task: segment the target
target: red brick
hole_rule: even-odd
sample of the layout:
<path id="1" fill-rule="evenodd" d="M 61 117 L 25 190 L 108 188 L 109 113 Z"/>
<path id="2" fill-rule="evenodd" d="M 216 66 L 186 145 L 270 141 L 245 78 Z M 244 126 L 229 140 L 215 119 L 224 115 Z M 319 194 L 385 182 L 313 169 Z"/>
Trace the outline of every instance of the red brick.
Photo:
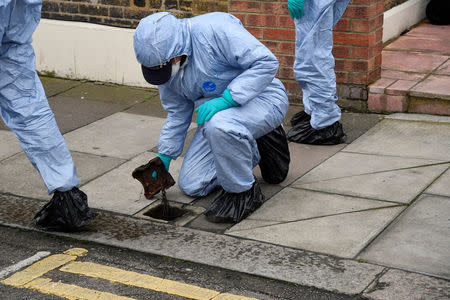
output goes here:
<path id="1" fill-rule="evenodd" d="M 384 29 L 380 28 L 375 32 L 375 42 L 383 41 L 382 40 L 383 30 Z"/>
<path id="2" fill-rule="evenodd" d="M 261 8 L 261 3 L 257 1 L 241 1 L 231 0 L 229 4 L 229 11 L 253 12 L 260 12 Z"/>
<path id="3" fill-rule="evenodd" d="M 278 52 L 278 49 L 279 43 L 274 41 L 262 41 L 263 44 L 273 52 L 276 53 Z"/>
<path id="4" fill-rule="evenodd" d="M 245 25 L 246 23 L 245 24 L 245 19 L 246 15 L 244 14 L 238 14 L 234 13 L 233 15 L 241 21 L 241 23 Z"/>
<path id="5" fill-rule="evenodd" d="M 399 96 L 380 94 L 373 94 L 369 93 L 368 104 L 368 110 L 376 112 L 403 112 L 407 111 L 408 105 L 408 98 L 405 96 Z"/>
<path id="6" fill-rule="evenodd" d="M 263 38 L 265 39 L 278 40 L 292 40 L 292 42 L 295 38 L 295 32 L 293 29 L 289 29 L 269 28 L 264 28 L 263 31 Z"/>
<path id="7" fill-rule="evenodd" d="M 368 80 L 367 84 L 369 84 L 377 80 L 381 77 L 381 67 L 377 67 L 377 68 L 369 73 Z"/>
<path id="8" fill-rule="evenodd" d="M 352 0 L 351 3 L 354 4 L 365 4 L 367 5 L 375 3 L 382 2 L 384 5 L 384 2 L 379 0 Z"/>
<path id="9" fill-rule="evenodd" d="M 363 58 L 367 59 L 371 56 L 369 55 L 370 49 L 370 47 L 352 47 L 351 50 L 351 57 L 354 58 Z"/>
<path id="10" fill-rule="evenodd" d="M 361 6 L 349 5 L 346 10 L 343 16 L 345 18 L 360 18 L 358 19 L 370 18 L 374 17 L 377 13 L 377 3 L 365 6 Z"/>
<path id="11" fill-rule="evenodd" d="M 355 84 L 367 84 L 368 78 L 368 76 L 367 72 L 361 73 L 354 72 L 350 72 L 349 75 L 349 82 Z"/>
<path id="12" fill-rule="evenodd" d="M 279 70 L 278 75 L 279 73 L 279 78 L 286 78 L 293 79 L 294 77 L 293 72 L 293 68 L 291 67 L 280 67 Z"/>
<path id="13" fill-rule="evenodd" d="M 380 14 L 384 12 L 384 3 L 385 2 L 381 1 L 377 3 L 377 8 L 376 10 L 377 14 Z"/>
<path id="14" fill-rule="evenodd" d="M 339 58 L 349 58 L 350 56 L 350 47 L 342 46 L 334 46 L 332 51 L 334 56 L 334 57 Z"/>
<path id="15" fill-rule="evenodd" d="M 350 31 L 350 26 L 351 22 L 350 19 L 342 18 L 341 18 L 334 28 L 334 30 L 339 31 Z"/>
<path id="16" fill-rule="evenodd" d="M 248 14 L 246 17 L 246 25 L 255 26 L 265 26 L 276 27 L 277 25 L 277 17 L 273 15 L 260 15 Z"/>
<path id="17" fill-rule="evenodd" d="M 346 45 L 365 46 L 369 46 L 375 43 L 375 33 L 353 33 L 339 32 L 335 32 L 333 36 L 334 43 L 337 44 Z"/>
<path id="18" fill-rule="evenodd" d="M 262 12 L 270 14 L 278 15 L 281 14 L 287 15 L 289 14 L 288 7 L 287 3 L 275 2 L 263 2 L 262 5 Z"/>
<path id="19" fill-rule="evenodd" d="M 277 56 L 280 66 L 283 66 L 292 67 L 294 62 L 295 58 L 294 56 L 286 55 L 282 55 L 278 54 Z"/>
<path id="20" fill-rule="evenodd" d="M 261 39 L 262 37 L 262 29 L 260 28 L 250 27 L 246 27 L 247 30 L 254 36 L 258 39 Z"/>
<path id="21" fill-rule="evenodd" d="M 280 42 L 279 49 L 280 52 L 283 53 L 294 54 L 295 52 L 295 43 L 293 42 Z"/>
<path id="22" fill-rule="evenodd" d="M 280 27 L 286 27 L 293 28 L 295 27 L 294 22 L 290 16 L 279 16 L 278 18 L 278 22 Z"/>
<path id="23" fill-rule="evenodd" d="M 336 79 L 337 83 L 346 83 L 350 82 L 348 80 L 349 76 L 348 72 L 340 72 L 336 71 L 335 74 L 336 72 Z"/>
<path id="24" fill-rule="evenodd" d="M 351 27 L 353 32 L 370 32 L 371 30 L 370 21 L 366 19 L 353 19 L 351 22 Z"/>

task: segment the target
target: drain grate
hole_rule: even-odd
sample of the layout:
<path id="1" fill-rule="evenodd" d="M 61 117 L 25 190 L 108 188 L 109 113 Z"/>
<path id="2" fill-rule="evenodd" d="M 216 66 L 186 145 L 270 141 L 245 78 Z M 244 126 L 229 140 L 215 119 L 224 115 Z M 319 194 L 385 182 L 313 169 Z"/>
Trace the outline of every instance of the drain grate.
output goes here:
<path id="1" fill-rule="evenodd" d="M 151 208 L 151 209 L 144 213 L 144 215 L 156 219 L 168 221 L 172 221 L 183 216 L 189 212 L 189 210 L 184 209 L 173 206 L 167 206 L 163 204 L 160 204 L 155 207 Z"/>

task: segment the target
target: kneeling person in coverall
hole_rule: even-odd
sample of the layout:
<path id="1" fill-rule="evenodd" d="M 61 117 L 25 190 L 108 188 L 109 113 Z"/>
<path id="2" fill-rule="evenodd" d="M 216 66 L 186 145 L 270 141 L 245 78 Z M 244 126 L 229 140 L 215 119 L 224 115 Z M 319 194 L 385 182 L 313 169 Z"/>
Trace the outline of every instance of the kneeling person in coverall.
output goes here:
<path id="1" fill-rule="evenodd" d="M 304 111 L 297 113 L 291 120 L 292 129 L 288 133 L 288 139 L 295 142 L 309 144 L 337 144 L 345 142 L 346 136 L 339 121 L 341 117 L 341 111 L 336 103 L 338 99 L 336 95 L 336 77 L 334 71 L 334 58 L 332 54 L 333 42 L 333 28 L 342 16 L 350 0 L 288 0 L 288 9 L 295 23 L 295 48 L 294 77 L 302 88 L 303 96 Z"/>
<path id="2" fill-rule="evenodd" d="M 141 20 L 134 34 L 134 47 L 137 59 L 142 66 L 143 75 L 150 84 L 158 85 L 161 102 L 168 115 L 161 132 L 158 147 L 159 156 L 169 171 L 170 161 L 181 155 L 188 127 L 191 123 L 194 107 L 197 112 L 197 120 L 198 128 L 187 150 L 178 180 L 179 186 L 184 193 L 191 196 L 205 196 L 218 187 L 222 188 L 205 213 L 206 217 L 213 222 L 238 222 L 258 208 L 265 201 L 259 185 L 253 175 L 252 170 L 259 162 L 264 180 L 270 181 L 270 172 L 261 167 L 263 161 L 272 158 L 263 156 L 263 151 L 258 149 L 257 139 L 269 134 L 276 132 L 287 148 L 287 141 L 281 126 L 288 107 L 288 99 L 284 86 L 275 76 L 278 69 L 278 63 L 274 55 L 244 28 L 238 19 L 227 13 L 210 13 L 188 19 L 179 19 L 167 12 L 153 14 Z M 287 172 L 277 181 L 283 181 Z"/>
<path id="3" fill-rule="evenodd" d="M 41 0 L 0 0 L 0 113 L 4 122 L 18 138 L 21 146 L 32 164 L 38 171 L 47 187 L 49 194 L 54 193 L 52 200 L 40 210 L 34 220 L 35 224 L 42 229 L 69 231 L 76 230 L 85 225 L 95 216 L 88 207 L 86 195 L 77 188 L 80 183 L 69 151 L 56 123 L 53 113 L 48 104 L 43 87 L 35 70 L 35 54 L 31 44 L 32 35 L 40 20 Z"/>

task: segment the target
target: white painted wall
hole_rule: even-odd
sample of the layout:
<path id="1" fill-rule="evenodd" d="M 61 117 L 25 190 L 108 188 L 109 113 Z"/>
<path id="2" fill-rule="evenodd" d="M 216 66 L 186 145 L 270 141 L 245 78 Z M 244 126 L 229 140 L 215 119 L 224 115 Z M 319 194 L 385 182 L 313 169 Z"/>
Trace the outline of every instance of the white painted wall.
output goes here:
<path id="1" fill-rule="evenodd" d="M 33 44 L 36 54 L 36 67 L 39 72 L 55 72 L 56 76 L 75 79 L 84 79 L 136 86 L 151 87 L 143 78 L 140 67 L 136 60 L 133 47 L 133 30 L 86 23 L 42 19 L 33 37 Z"/>
<path id="2" fill-rule="evenodd" d="M 403 31 L 416 24 L 425 18 L 426 5 L 428 4 L 429 0 L 409 0 L 389 10 L 384 13 L 383 36 L 382 40 L 385 42 L 400 35 Z"/>

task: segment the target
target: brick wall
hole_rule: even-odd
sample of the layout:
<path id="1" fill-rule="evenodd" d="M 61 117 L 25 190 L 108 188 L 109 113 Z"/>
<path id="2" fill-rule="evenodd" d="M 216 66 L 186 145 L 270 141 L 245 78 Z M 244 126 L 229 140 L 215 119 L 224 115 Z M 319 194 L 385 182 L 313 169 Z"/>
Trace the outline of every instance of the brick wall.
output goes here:
<path id="1" fill-rule="evenodd" d="M 43 0 L 42 17 L 51 19 L 86 22 L 129 28 L 135 28 L 141 19 L 150 14 L 160 11 L 170 11 L 179 17 L 183 18 L 201 14 L 212 11 L 228 11 L 228 0 L 131 0 Z"/>
<path id="2" fill-rule="evenodd" d="M 190 17 L 212 11 L 227 11 L 239 18 L 247 29 L 267 46 L 278 58 L 280 65 L 278 76 L 286 86 L 291 102 L 301 102 L 301 89 L 293 77 L 294 49 L 295 31 L 293 22 L 289 15 L 287 7 L 287 0 L 223 0 L 219 1 L 209 0 L 93 0 L 89 1 L 65 0 L 44 0 L 42 14 L 43 18 L 88 22 L 123 27 L 134 28 L 141 18 L 157 11 L 169 10 L 179 17 Z M 344 15 L 334 29 L 334 46 L 333 50 L 336 60 L 335 68 L 338 86 L 338 95 L 340 99 L 338 103 L 341 107 L 363 111 L 367 110 L 367 85 L 380 77 L 381 69 L 382 29 L 385 0 L 351 0 Z"/>
<path id="3" fill-rule="evenodd" d="M 351 0 L 349 6 L 341 19 L 334 29 L 334 44 L 333 53 L 336 59 L 335 68 L 338 86 L 339 105 L 346 108 L 365 111 L 367 107 L 367 85 L 380 77 L 381 69 L 382 29 L 384 5 L 384 0 Z M 275 53 L 280 63 L 278 77 L 284 82 L 292 102 L 301 102 L 301 89 L 293 77 L 294 47 L 295 33 L 294 24 L 288 13 L 287 1 L 260 1 L 230 0 L 229 11 L 239 18 L 250 32 L 260 40 Z"/>

